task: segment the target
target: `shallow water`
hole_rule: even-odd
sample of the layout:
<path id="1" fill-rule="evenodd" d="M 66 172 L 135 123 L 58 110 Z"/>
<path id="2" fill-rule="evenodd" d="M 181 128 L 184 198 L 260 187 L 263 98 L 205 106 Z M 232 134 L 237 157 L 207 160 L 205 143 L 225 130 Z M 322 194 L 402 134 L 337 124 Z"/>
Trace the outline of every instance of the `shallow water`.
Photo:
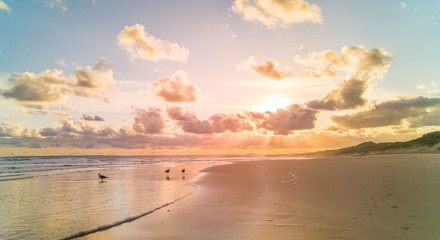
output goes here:
<path id="1" fill-rule="evenodd" d="M 84 232 L 114 225 L 142 215 L 157 208 L 175 201 L 191 193 L 195 187 L 185 181 L 180 172 L 171 173 L 168 180 L 163 172 L 164 168 L 170 164 L 170 160 L 178 161 L 181 166 L 190 159 L 162 159 L 115 157 L 74 157 L 58 158 L 54 157 L 44 158 L 37 158 L 0 158 L 0 239 L 63 239 Z M 105 181 L 99 181 L 98 173 L 109 176 Z"/>
<path id="2" fill-rule="evenodd" d="M 249 157 L 226 158 L 218 157 L 214 158 L 198 157 L 172 157 L 168 156 L 158 157 L 82 156 L 76 157 L 16 157 L 0 158 L 0 239 L 67 239 L 84 234 L 101 230 L 136 219 L 185 197 L 192 193 L 196 187 L 187 181 L 197 176 L 196 169 L 205 166 L 232 161 L 247 161 Z M 253 158 L 253 160 L 274 160 L 280 157 Z M 103 182 L 99 180 L 98 173 L 108 176 Z M 163 171 L 170 166 L 173 171 L 167 176 Z M 180 168 L 189 167 L 185 175 L 181 175 Z"/>

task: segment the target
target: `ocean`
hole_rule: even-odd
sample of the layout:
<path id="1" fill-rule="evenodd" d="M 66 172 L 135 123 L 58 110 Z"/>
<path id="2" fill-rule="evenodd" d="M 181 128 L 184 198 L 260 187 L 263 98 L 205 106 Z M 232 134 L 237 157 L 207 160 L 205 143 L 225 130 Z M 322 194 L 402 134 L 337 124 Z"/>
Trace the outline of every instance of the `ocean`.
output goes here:
<path id="1" fill-rule="evenodd" d="M 131 221 L 155 211 L 189 195 L 195 190 L 196 186 L 186 180 L 198 174 L 189 170 L 183 175 L 180 170 L 191 165 L 205 163 L 210 159 L 177 157 L 131 157 L 97 156 L 84 156 L 80 157 L 10 157 L 0 158 L 0 239 L 70 239 Z M 98 177 L 98 173 L 109 177 L 102 182 Z M 171 170 L 170 174 L 163 173 L 169 166 Z"/>

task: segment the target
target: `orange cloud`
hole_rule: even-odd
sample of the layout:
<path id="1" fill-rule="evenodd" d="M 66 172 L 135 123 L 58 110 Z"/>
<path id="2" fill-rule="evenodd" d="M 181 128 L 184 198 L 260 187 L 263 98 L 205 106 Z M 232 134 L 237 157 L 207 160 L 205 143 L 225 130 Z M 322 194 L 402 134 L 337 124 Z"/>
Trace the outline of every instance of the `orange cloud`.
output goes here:
<path id="1" fill-rule="evenodd" d="M 269 28 L 285 27 L 293 23 L 309 22 L 322 23 L 323 19 L 321 14 L 321 10 L 319 6 L 315 4 L 310 4 L 309 2 L 302 0 L 235 0 L 231 10 L 241 15 L 244 20 L 252 22 L 259 22 Z"/>
<path id="2" fill-rule="evenodd" d="M 208 120 L 199 120 L 195 114 L 185 111 L 179 107 L 168 107 L 167 110 L 168 115 L 171 119 L 175 120 L 182 130 L 188 133 L 201 134 L 213 134 L 229 132 L 235 133 L 253 129 L 248 119 L 244 116 L 240 114 L 215 114 L 211 116 Z"/>
<path id="3" fill-rule="evenodd" d="M 296 79 L 314 79 L 333 78 L 338 76 L 338 74 L 329 68 L 325 67 L 318 69 L 311 70 L 307 69 L 301 74 L 294 73 L 291 69 L 287 68 L 283 70 L 279 69 L 279 63 L 272 59 L 266 60 L 264 64 L 258 64 L 255 59 L 255 57 L 251 56 L 245 61 L 241 63 L 237 66 L 237 69 L 242 70 L 246 70 L 251 71 L 258 75 L 261 79 L 268 79 L 276 81 L 282 81 L 282 80 L 295 78 Z"/>
<path id="4" fill-rule="evenodd" d="M 176 43 L 172 43 L 168 41 L 160 39 L 148 34 L 145 30 L 145 27 L 141 24 L 136 24 L 132 26 L 127 26 L 122 30 L 118 36 L 118 43 L 129 55 L 132 59 L 139 58 L 152 61 L 166 60 L 173 61 L 177 61 L 186 62 L 189 55 L 189 50 L 185 48 L 180 46 Z"/>
<path id="5" fill-rule="evenodd" d="M 164 101 L 169 102 L 194 102 L 198 101 L 199 96 L 200 92 L 196 85 L 187 79 L 186 73 L 183 71 L 179 71 L 171 76 L 163 77 L 159 78 L 153 85 L 153 90 L 156 96 L 161 97 Z"/>

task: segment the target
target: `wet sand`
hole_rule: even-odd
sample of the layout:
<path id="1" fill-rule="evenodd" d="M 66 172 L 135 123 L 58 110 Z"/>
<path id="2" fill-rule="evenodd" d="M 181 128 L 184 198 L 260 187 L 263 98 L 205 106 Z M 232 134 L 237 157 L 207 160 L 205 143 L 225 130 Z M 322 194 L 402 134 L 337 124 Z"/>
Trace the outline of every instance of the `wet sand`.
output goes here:
<path id="1" fill-rule="evenodd" d="M 385 155 L 350 157 L 336 157 L 306 160 L 237 161 L 232 164 L 210 167 L 201 171 L 205 174 L 194 182 L 198 187 L 192 195 L 151 214 L 132 222 L 84 237 L 83 239 L 302 239 L 440 239 L 440 156 L 425 154 Z"/>

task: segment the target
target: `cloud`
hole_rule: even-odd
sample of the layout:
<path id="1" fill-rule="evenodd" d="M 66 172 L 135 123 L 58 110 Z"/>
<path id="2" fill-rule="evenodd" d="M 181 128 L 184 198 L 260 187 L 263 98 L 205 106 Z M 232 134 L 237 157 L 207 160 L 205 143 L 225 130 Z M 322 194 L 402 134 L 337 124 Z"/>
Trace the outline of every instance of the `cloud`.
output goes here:
<path id="1" fill-rule="evenodd" d="M 67 64 L 64 59 L 60 59 L 56 61 L 57 64 L 62 67 L 66 67 L 67 65 Z"/>
<path id="2" fill-rule="evenodd" d="M 89 121 L 104 121 L 104 118 L 101 117 L 96 115 L 95 116 L 91 116 L 86 114 L 83 114 L 81 117 L 82 120 Z"/>
<path id="3" fill-rule="evenodd" d="M 41 137 L 37 128 L 33 128 L 21 126 L 22 125 L 7 122 L 3 122 L 1 123 L 0 124 L 0 137 L 23 137 L 30 138 L 34 137 L 37 138 Z"/>
<path id="4" fill-rule="evenodd" d="M 165 124 L 163 118 L 162 118 L 160 109 L 154 108 L 149 108 L 148 110 L 140 109 L 135 109 L 136 116 L 133 123 L 132 127 L 135 132 L 143 134 L 157 134 L 162 133 L 163 129 L 165 128 Z"/>
<path id="5" fill-rule="evenodd" d="M 270 59 L 266 60 L 264 64 L 258 64 L 254 56 L 251 56 L 245 61 L 239 64 L 237 67 L 238 70 L 246 70 L 251 71 L 258 75 L 262 79 L 268 79 L 276 81 L 282 81 L 282 80 L 295 78 L 296 79 L 312 79 L 333 78 L 338 76 L 338 74 L 329 68 L 324 68 L 312 70 L 306 69 L 302 74 L 298 74 L 294 73 L 291 69 L 287 68 L 283 70 L 279 69 L 279 63 L 274 60 Z"/>
<path id="6" fill-rule="evenodd" d="M 176 43 L 172 43 L 168 41 L 160 39 L 148 34 L 142 24 L 136 24 L 132 26 L 127 26 L 122 30 L 118 36 L 118 43 L 129 55 L 132 59 L 139 58 L 152 61 L 166 60 L 173 61 L 177 61 L 186 62 L 189 55 L 189 50 L 185 48 L 180 46 Z"/>
<path id="7" fill-rule="evenodd" d="M 61 141 L 66 140 L 93 140 L 105 138 L 113 138 L 116 134 L 116 130 L 110 127 L 105 125 L 101 126 L 97 126 L 94 121 L 89 121 L 81 119 L 76 121 L 68 117 L 60 118 L 60 126 L 56 128 L 51 128 L 47 127 L 41 130 L 40 133 L 42 136 L 49 137 L 56 137 L 56 139 Z"/>
<path id="8" fill-rule="evenodd" d="M 5 12 L 10 12 L 11 10 L 11 9 L 6 3 L 5 4 L 3 0 L 0 0 L 0 10 L 7 11 Z"/>
<path id="9" fill-rule="evenodd" d="M 89 66 L 85 68 L 77 67 L 74 71 L 72 79 L 74 86 L 74 91 L 75 95 L 85 97 L 94 97 L 102 100 L 107 101 L 107 100 L 103 93 L 109 89 L 116 88 L 115 81 L 113 77 L 113 72 L 110 66 L 105 65 L 105 59 L 101 59 L 95 64 L 93 68 Z"/>
<path id="10" fill-rule="evenodd" d="M 44 0 L 44 3 L 46 7 L 53 8 L 59 8 L 63 10 L 61 11 L 66 11 L 68 10 L 67 5 L 68 1 L 66 0 Z"/>
<path id="11" fill-rule="evenodd" d="M 187 79 L 186 73 L 183 71 L 178 71 L 171 76 L 163 77 L 159 78 L 153 85 L 153 90 L 156 96 L 161 97 L 164 101 L 169 102 L 194 102 L 198 101 L 199 96 L 200 92 L 196 85 Z"/>
<path id="12" fill-rule="evenodd" d="M 166 110 L 169 117 L 174 120 L 179 121 L 185 122 L 198 121 L 198 119 L 195 113 L 184 111 L 182 108 L 178 107 L 167 106 L 167 108 Z"/>
<path id="13" fill-rule="evenodd" d="M 310 101 L 307 105 L 308 107 L 316 109 L 326 110 L 349 109 L 353 109 L 366 104 L 367 100 L 363 98 L 363 95 L 368 88 L 368 84 L 360 80 L 352 79 L 350 80 L 346 80 L 339 84 L 337 88 L 330 91 L 323 99 Z"/>
<path id="14" fill-rule="evenodd" d="M 310 22 L 317 23 L 322 23 L 323 19 L 321 13 L 321 9 L 318 5 L 309 3 L 309 2 L 302 0 L 236 0 L 230 10 L 241 15 L 245 21 L 256 22 L 262 23 L 264 25 L 269 28 L 284 27 L 294 23 Z"/>
<path id="15" fill-rule="evenodd" d="M 23 106 L 42 109 L 41 105 L 49 103 L 57 103 L 64 102 L 68 96 L 75 95 L 85 97 L 94 97 L 105 101 L 104 91 L 115 87 L 115 82 L 111 68 L 105 67 L 103 58 L 97 62 L 102 65 L 100 69 L 89 67 L 83 68 L 79 67 L 74 70 L 74 74 L 70 78 L 63 76 L 63 70 L 52 69 L 44 71 L 38 74 L 30 72 L 25 72 L 17 74 L 13 74 L 9 79 L 9 86 L 5 89 L 0 89 L 0 95 L 6 98 L 15 100 L 21 103 Z"/>
<path id="16" fill-rule="evenodd" d="M 265 113 L 253 112 L 249 112 L 248 114 L 254 121 L 258 123 L 257 127 L 264 130 L 271 131 L 276 135 L 288 135 L 298 130 L 302 130 L 313 129 L 315 126 L 315 122 L 319 114 L 320 113 L 316 110 L 311 109 L 298 104 L 293 104 L 284 109 L 279 109 L 275 112 L 266 111 Z"/>
<path id="17" fill-rule="evenodd" d="M 48 127 L 45 128 L 40 131 L 40 135 L 46 137 L 57 136 L 58 133 L 57 132 L 55 129 Z"/>
<path id="18" fill-rule="evenodd" d="M 293 77 L 293 73 L 290 69 L 282 70 L 278 69 L 279 63 L 278 63 L 271 59 L 267 60 L 266 60 L 264 64 L 257 64 L 255 59 L 252 55 L 249 59 L 242 63 L 238 65 L 238 69 L 248 69 L 256 73 L 260 78 L 265 79 L 269 79 L 273 80 L 280 81 L 284 79 L 291 78 Z"/>
<path id="19" fill-rule="evenodd" d="M 386 101 L 378 104 L 368 110 L 346 115 L 338 116 L 333 116 L 331 120 L 343 127 L 355 129 L 381 127 L 397 125 L 401 125 L 403 120 L 406 120 L 410 125 L 410 127 L 429 126 L 438 126 L 440 123 L 436 117 L 440 116 L 440 98 L 432 98 L 419 97 L 415 98 L 408 98 Z"/>
<path id="20" fill-rule="evenodd" d="M 319 52 L 311 52 L 307 57 L 298 56 L 294 57 L 296 62 L 303 65 L 316 68 L 331 68 L 345 72 L 345 80 L 337 85 L 335 89 L 331 90 L 323 99 L 309 102 L 307 106 L 317 109 L 333 110 L 352 109 L 365 105 L 367 101 L 363 96 L 366 90 L 370 87 L 375 84 L 375 80 L 382 79 L 389 67 L 392 55 L 385 50 L 376 48 L 367 50 L 362 46 L 354 46 L 350 47 L 344 46 L 340 53 L 330 50 Z"/>
<path id="21" fill-rule="evenodd" d="M 430 88 L 430 87 L 424 84 L 420 84 L 416 86 L 416 89 L 421 90 L 426 90 Z"/>
<path id="22" fill-rule="evenodd" d="M 313 52 L 305 57 L 298 55 L 293 59 L 298 63 L 307 66 L 320 68 L 323 67 L 329 67 L 346 72 L 346 78 L 349 79 L 355 78 L 364 81 L 378 79 L 382 79 L 384 75 L 387 71 L 390 65 L 389 63 L 393 57 L 392 55 L 384 49 L 380 49 L 376 48 L 367 50 L 362 46 L 343 46 L 340 53 L 332 50 L 327 50 L 320 52 Z"/>
<path id="23" fill-rule="evenodd" d="M 338 77 L 338 73 L 337 73 L 329 68 L 323 68 L 314 71 L 306 69 L 302 75 L 298 76 L 298 78 L 315 79 L 333 78 Z"/>
<path id="24" fill-rule="evenodd" d="M 167 107 L 167 113 L 169 117 L 177 122 L 184 132 L 198 134 L 215 134 L 229 132 L 233 133 L 240 132 L 253 129 L 249 121 L 244 115 L 238 114 L 215 114 L 211 116 L 208 120 L 199 120 L 195 114 L 190 112 L 186 111 L 179 107 Z"/>
<path id="25" fill-rule="evenodd" d="M 58 102 L 63 101 L 70 92 L 68 79 L 62 75 L 64 71 L 53 69 L 55 70 L 47 70 L 37 75 L 30 72 L 25 72 L 18 74 L 13 74 L 9 80 L 11 87 L 8 89 L 1 91 L 1 95 L 6 98 L 11 98 L 24 103 L 35 103 Z"/>
<path id="26" fill-rule="evenodd" d="M 199 120 L 194 113 L 186 111 L 179 107 L 167 107 L 167 113 L 169 117 L 177 122 L 177 125 L 181 127 L 184 132 L 198 134 L 215 134 L 229 132 L 234 133 L 248 131 L 252 131 L 256 128 L 261 131 L 265 132 L 270 131 L 277 135 L 288 135 L 297 130 L 313 129 L 315 126 L 314 124 L 318 116 L 319 111 L 308 108 L 298 104 L 294 104 L 284 109 L 279 109 L 275 112 L 266 111 L 265 113 L 257 112 L 247 112 L 244 114 L 212 114 L 208 120 Z"/>

